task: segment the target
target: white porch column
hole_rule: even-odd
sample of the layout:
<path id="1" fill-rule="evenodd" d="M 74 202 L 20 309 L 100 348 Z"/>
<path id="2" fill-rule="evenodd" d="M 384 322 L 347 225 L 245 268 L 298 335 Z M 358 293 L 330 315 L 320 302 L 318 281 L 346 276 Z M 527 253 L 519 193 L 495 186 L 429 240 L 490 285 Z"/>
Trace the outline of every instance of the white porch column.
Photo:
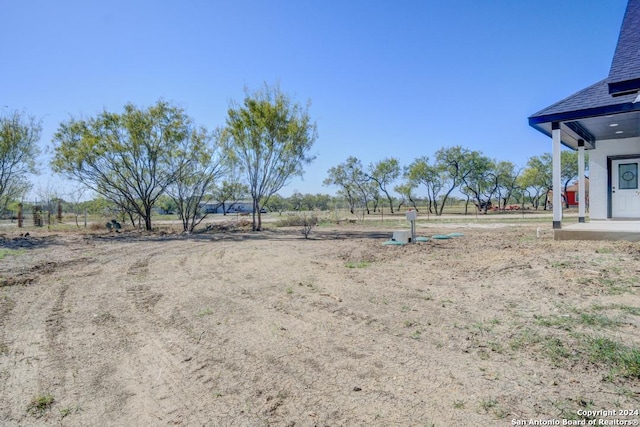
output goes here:
<path id="1" fill-rule="evenodd" d="M 559 122 L 552 122 L 552 174 L 553 196 L 552 200 L 553 208 L 553 229 L 561 229 L 562 213 L 562 205 L 561 166 L 561 131 Z"/>
<path id="2" fill-rule="evenodd" d="M 580 224 L 585 222 L 586 189 L 585 184 L 585 168 L 584 141 L 580 139 L 578 142 L 578 179 L 578 207 L 579 211 L 578 220 Z"/>

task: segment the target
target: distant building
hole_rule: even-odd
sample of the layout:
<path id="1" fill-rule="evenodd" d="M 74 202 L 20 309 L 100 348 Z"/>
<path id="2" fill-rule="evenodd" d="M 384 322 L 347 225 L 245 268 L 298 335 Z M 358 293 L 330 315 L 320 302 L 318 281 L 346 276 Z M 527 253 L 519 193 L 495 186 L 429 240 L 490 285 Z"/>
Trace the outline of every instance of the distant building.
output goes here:
<path id="1" fill-rule="evenodd" d="M 572 185 L 568 186 L 566 191 L 565 198 L 566 202 L 569 207 L 577 207 L 579 199 L 579 181 L 575 181 Z M 587 208 L 589 205 L 589 179 L 585 177 L 585 201 Z"/>
<path id="2" fill-rule="evenodd" d="M 220 202 L 215 201 L 213 202 L 202 203 L 201 207 L 204 213 L 211 214 L 223 214 L 225 209 L 227 213 L 252 213 L 253 209 L 253 202 L 250 200 L 242 200 L 235 202 L 225 202 L 224 205 Z"/>

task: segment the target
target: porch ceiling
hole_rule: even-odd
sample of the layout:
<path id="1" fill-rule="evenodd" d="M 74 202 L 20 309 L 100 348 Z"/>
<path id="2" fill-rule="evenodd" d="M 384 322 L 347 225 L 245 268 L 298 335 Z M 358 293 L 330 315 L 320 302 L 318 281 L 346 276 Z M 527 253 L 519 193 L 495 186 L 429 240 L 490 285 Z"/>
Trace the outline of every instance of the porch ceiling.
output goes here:
<path id="1" fill-rule="evenodd" d="M 585 148 L 590 149 L 595 148 L 596 141 L 601 140 L 607 140 L 631 138 L 640 136 L 640 111 L 631 111 L 621 113 L 590 117 L 580 118 L 575 120 L 561 121 L 562 139 L 562 144 L 573 149 L 577 149 L 578 145 L 578 140 L 582 139 L 585 143 Z M 530 125 L 551 137 L 552 122 L 545 122 L 543 123 L 533 123 Z"/>

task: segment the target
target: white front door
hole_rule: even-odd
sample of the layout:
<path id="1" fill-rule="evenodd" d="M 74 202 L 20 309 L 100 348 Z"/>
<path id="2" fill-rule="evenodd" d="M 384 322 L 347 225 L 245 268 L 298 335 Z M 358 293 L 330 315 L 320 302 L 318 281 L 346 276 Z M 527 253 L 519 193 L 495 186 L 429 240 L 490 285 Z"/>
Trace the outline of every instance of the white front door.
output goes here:
<path id="1" fill-rule="evenodd" d="M 613 160 L 611 173 L 612 179 L 612 218 L 640 218 L 640 194 L 638 174 L 640 167 L 640 158 L 629 159 Z"/>

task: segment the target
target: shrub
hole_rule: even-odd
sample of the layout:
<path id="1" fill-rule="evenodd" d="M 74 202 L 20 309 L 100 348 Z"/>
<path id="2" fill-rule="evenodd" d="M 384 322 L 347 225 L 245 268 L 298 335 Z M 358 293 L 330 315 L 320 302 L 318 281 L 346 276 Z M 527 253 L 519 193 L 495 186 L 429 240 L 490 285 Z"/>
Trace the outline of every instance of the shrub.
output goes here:
<path id="1" fill-rule="evenodd" d="M 304 236 L 307 239 L 312 230 L 319 222 L 319 218 L 314 214 L 306 215 L 308 214 L 297 214 L 295 215 L 289 215 L 280 219 L 276 224 L 279 227 L 301 227 L 301 232 Z"/>

